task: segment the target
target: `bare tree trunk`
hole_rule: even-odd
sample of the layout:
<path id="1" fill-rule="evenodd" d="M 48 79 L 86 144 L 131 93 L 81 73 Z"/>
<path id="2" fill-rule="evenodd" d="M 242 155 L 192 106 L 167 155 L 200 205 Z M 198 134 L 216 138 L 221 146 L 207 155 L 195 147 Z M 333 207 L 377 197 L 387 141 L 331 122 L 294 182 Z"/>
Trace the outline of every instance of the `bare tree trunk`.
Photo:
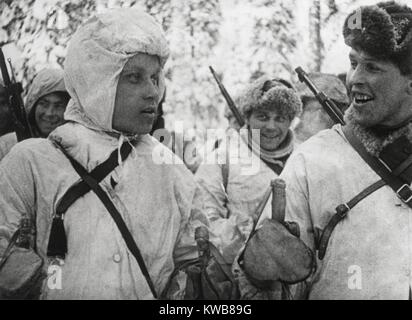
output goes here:
<path id="1" fill-rule="evenodd" d="M 312 46 L 313 62 L 313 71 L 320 72 L 321 70 L 323 59 L 323 44 L 321 36 L 321 13 L 320 0 L 314 0 L 310 10 L 310 37 Z"/>

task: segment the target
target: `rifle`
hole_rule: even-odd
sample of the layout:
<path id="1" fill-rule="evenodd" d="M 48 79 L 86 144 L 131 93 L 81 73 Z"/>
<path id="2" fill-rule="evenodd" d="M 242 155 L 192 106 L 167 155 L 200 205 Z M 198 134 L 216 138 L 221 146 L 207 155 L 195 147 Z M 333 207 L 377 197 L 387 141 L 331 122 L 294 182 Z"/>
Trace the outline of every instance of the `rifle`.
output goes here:
<path id="1" fill-rule="evenodd" d="M 242 116 L 231 98 L 229 94 L 226 90 L 224 86 L 218 78 L 214 70 L 210 65 L 209 68 L 214 78 L 218 85 L 220 90 L 228 105 L 231 111 L 235 117 L 240 127 L 242 127 L 246 124 Z"/>
<path id="2" fill-rule="evenodd" d="M 340 123 L 341 125 L 345 125 L 343 114 L 334 102 L 323 92 L 318 89 L 310 79 L 306 72 L 300 67 L 299 67 L 294 70 L 298 75 L 300 81 L 305 83 L 312 92 L 323 108 L 332 120 L 336 123 Z"/>
<path id="3" fill-rule="evenodd" d="M 1 46 L 0 49 L 0 67 L 6 93 L 8 97 L 8 100 L 14 124 L 14 128 L 17 136 L 17 140 L 20 141 L 30 138 L 33 136 L 26 114 L 24 107 L 23 101 L 21 97 L 23 90 L 22 86 L 20 82 L 16 82 L 10 59 L 8 59 L 9 64 L 11 69 L 12 79 L 10 78 L 5 60 L 5 59 Z"/>

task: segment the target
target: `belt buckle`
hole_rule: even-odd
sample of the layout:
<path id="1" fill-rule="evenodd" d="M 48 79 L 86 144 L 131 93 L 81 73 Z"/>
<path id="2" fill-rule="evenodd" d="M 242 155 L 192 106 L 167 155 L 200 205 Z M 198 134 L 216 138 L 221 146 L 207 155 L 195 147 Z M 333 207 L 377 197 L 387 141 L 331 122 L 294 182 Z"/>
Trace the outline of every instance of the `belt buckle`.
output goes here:
<path id="1" fill-rule="evenodd" d="M 407 203 L 412 200 L 412 191 L 409 186 L 410 185 L 405 184 L 401 186 L 396 192 L 396 193 L 399 199 L 400 198 L 403 202 Z M 404 199 L 400 193 L 404 190 L 405 187 L 408 190 L 410 195 L 409 198 L 405 199 Z"/>

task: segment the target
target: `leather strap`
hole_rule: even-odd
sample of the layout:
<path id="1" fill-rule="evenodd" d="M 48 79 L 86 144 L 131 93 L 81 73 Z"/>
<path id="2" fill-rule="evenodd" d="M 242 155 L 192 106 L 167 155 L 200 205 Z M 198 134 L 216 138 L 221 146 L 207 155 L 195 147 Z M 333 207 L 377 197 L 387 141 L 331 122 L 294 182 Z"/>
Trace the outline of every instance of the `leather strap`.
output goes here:
<path id="1" fill-rule="evenodd" d="M 321 261 L 324 258 L 328 244 L 330 236 L 331 236 L 334 229 L 339 222 L 345 218 L 347 214 L 355 205 L 368 196 L 386 184 L 383 180 L 380 180 L 365 189 L 345 204 L 342 204 L 336 207 L 336 212 L 329 221 L 322 234 L 319 242 L 318 253 L 318 257 Z"/>
<path id="2" fill-rule="evenodd" d="M 381 159 L 374 157 L 368 153 L 362 144 L 354 134 L 352 130 L 348 126 L 344 126 L 342 129 L 347 139 L 352 146 L 358 153 L 362 158 L 386 183 L 386 184 L 392 188 L 401 200 L 411 208 L 412 208 L 412 191 L 409 187 L 409 183 L 396 176 L 394 174 L 389 168 Z M 402 167 L 406 167 L 412 160 L 408 159 L 398 166 L 398 168 Z M 400 170 L 395 169 L 398 174 Z"/>
<path id="3" fill-rule="evenodd" d="M 348 202 L 337 207 L 335 215 L 330 219 L 321 236 L 318 248 L 318 257 L 321 261 L 324 258 L 330 237 L 337 224 L 346 217 L 347 213 L 357 204 L 362 200 L 385 185 L 389 185 L 403 202 L 412 208 L 412 192 L 408 185 L 410 182 L 402 180 L 399 176 L 412 165 L 412 155 L 411 155 L 392 171 L 389 168 L 383 161 L 370 155 L 348 126 L 342 127 L 342 128 L 342 129 L 346 138 L 352 146 L 362 158 L 382 179 L 378 181 L 366 188 Z"/>
<path id="4" fill-rule="evenodd" d="M 129 250 L 135 258 L 145 278 L 154 297 L 157 298 L 157 294 L 153 283 L 151 279 L 145 263 L 140 251 L 138 247 L 124 221 L 121 215 L 105 191 L 101 187 L 97 181 L 81 165 L 63 150 L 62 151 L 70 161 L 72 165 L 76 171 L 91 190 L 92 189 L 102 202 L 110 214 L 118 228 Z"/>
<path id="5" fill-rule="evenodd" d="M 89 185 L 85 181 L 81 180 L 79 182 L 70 187 L 59 201 L 56 208 L 56 215 L 60 216 L 64 214 L 73 203 L 79 198 L 83 196 L 88 193 L 91 189 Z M 115 149 L 110 155 L 108 159 L 99 165 L 91 171 L 90 175 L 99 183 L 111 172 L 116 168 L 118 164 L 117 149 Z M 130 153 L 132 149 L 131 145 L 127 142 L 124 142 L 121 147 L 120 150 L 121 157 L 123 161 L 127 158 Z M 64 151 L 62 147 L 56 143 L 56 145 L 67 155 Z"/>
<path id="6" fill-rule="evenodd" d="M 14 247 L 17 242 L 18 238 L 20 234 L 20 228 L 18 228 L 14 233 L 11 238 L 7 247 L 3 254 L 0 258 L 0 270 L 1 270 L 8 258 L 12 252 L 12 248 Z"/>
<path id="7" fill-rule="evenodd" d="M 406 170 L 412 165 L 412 155 L 411 155 L 403 162 L 394 170 L 393 170 L 392 174 L 396 176 L 398 176 L 404 172 Z"/>

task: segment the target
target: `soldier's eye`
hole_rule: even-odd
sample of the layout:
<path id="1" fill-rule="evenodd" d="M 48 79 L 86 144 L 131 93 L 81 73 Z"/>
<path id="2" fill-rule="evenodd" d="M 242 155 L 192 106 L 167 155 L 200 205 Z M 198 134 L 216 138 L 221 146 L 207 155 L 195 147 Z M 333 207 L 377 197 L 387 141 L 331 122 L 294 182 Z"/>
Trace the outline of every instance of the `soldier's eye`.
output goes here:
<path id="1" fill-rule="evenodd" d="M 275 118 L 275 121 L 278 122 L 283 123 L 287 121 L 287 118 L 283 116 L 279 116 Z"/>
<path id="2" fill-rule="evenodd" d="M 43 100 L 39 100 L 39 103 L 38 101 L 37 106 L 41 107 L 45 107 L 45 108 L 49 106 L 49 103 L 47 101 Z"/>
<path id="3" fill-rule="evenodd" d="M 142 76 L 138 73 L 131 73 L 126 76 L 129 81 L 133 83 L 138 83 L 140 81 L 141 77 Z"/>
<path id="4" fill-rule="evenodd" d="M 255 117 L 259 120 L 261 121 L 265 121 L 269 118 L 264 114 L 259 114 Z"/>
<path id="5" fill-rule="evenodd" d="M 151 78 L 152 82 L 157 86 L 159 85 L 159 76 L 157 73 L 155 76 L 154 74 Z"/>
<path id="6" fill-rule="evenodd" d="M 379 72 L 381 70 L 377 65 L 372 63 L 368 63 L 366 66 L 367 70 L 371 71 L 372 72 Z"/>

